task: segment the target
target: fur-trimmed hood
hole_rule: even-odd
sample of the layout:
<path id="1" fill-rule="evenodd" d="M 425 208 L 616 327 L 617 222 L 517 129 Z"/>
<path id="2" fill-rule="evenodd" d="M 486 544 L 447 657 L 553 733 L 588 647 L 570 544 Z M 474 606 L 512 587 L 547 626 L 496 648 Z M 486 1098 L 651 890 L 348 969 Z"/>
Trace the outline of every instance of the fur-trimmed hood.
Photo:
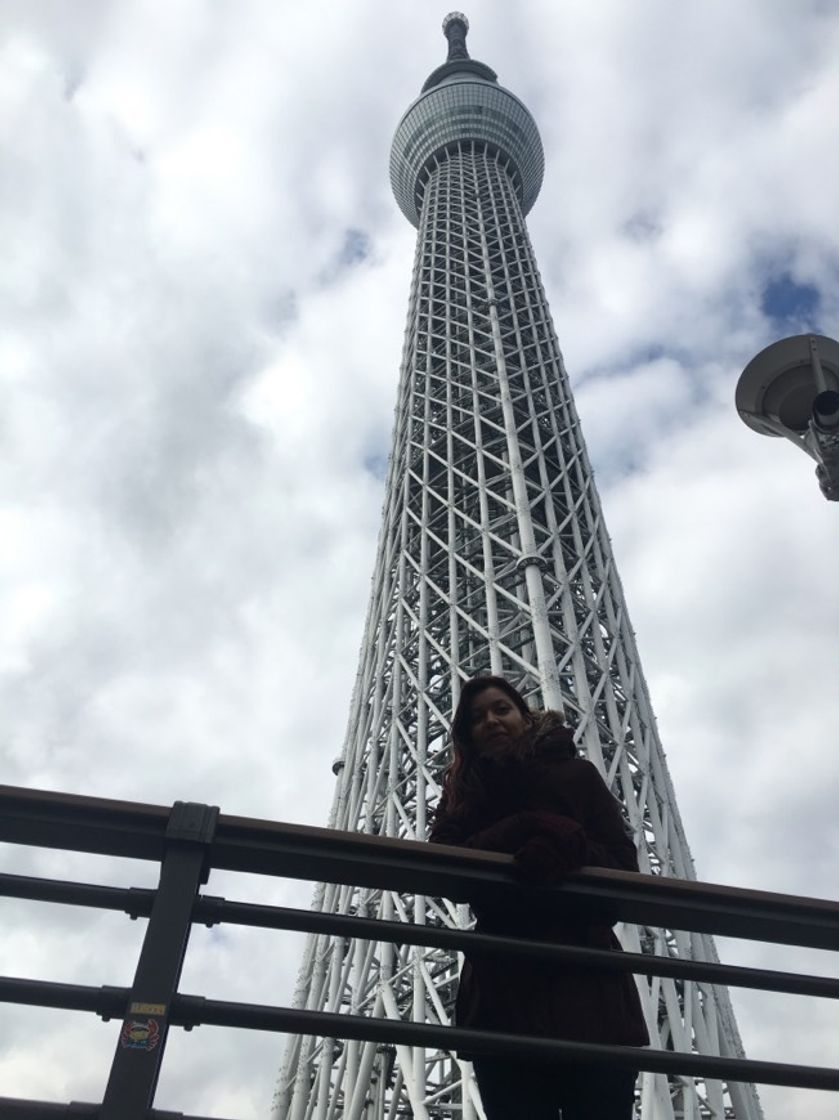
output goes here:
<path id="1" fill-rule="evenodd" d="M 529 776 L 532 766 L 538 762 L 558 762 L 576 758 L 577 752 L 572 730 L 565 724 L 563 713 L 553 710 L 536 710 L 531 712 L 532 725 L 499 756 L 479 756 L 475 762 L 475 768 L 485 786 L 485 791 L 490 800 L 500 805 L 519 803 L 524 796 L 524 790 L 531 780 Z"/>
<path id="2" fill-rule="evenodd" d="M 538 754 L 549 751 L 554 751 L 571 758 L 577 754 L 572 731 L 567 725 L 563 714 L 559 711 L 546 709 L 532 711 L 533 726 L 518 739 L 519 755 Z"/>

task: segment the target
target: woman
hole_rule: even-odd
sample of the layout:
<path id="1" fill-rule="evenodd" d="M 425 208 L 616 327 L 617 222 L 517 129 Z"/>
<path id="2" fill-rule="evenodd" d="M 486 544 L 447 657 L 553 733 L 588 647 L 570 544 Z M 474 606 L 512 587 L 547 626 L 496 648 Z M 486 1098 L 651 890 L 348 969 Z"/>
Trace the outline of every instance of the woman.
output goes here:
<path id="1" fill-rule="evenodd" d="M 531 712 L 518 691 L 503 678 L 487 676 L 468 681 L 463 687 L 452 725 L 454 757 L 444 777 L 442 797 L 431 828 L 430 841 L 513 854 L 520 876 L 531 883 L 553 884 L 585 865 L 638 871 L 637 854 L 618 805 L 592 763 L 577 757 L 572 735 L 559 712 Z M 630 974 L 475 954 L 462 969 L 455 1013 L 457 1026 L 598 1043 L 644 1046 L 649 1041 L 635 984 Z M 563 1120 L 628 1120 L 632 1115 L 635 1073 L 614 1067 L 534 1064 L 477 1056 L 473 1064 L 488 1120 L 555 1120 L 561 1107 Z M 477 930 L 620 951 L 607 918 L 531 907 L 528 911 L 484 902 L 476 906 Z"/>

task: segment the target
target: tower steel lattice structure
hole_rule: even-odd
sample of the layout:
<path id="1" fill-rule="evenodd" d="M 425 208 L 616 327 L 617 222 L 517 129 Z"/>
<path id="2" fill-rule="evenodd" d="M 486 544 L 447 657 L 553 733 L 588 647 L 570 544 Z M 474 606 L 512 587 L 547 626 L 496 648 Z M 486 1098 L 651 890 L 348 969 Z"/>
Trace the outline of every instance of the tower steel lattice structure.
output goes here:
<path id="1" fill-rule="evenodd" d="M 543 179 L 543 150 L 534 120 L 519 99 L 498 84 L 495 72 L 466 53 L 467 18 L 454 12 L 443 23 L 450 51 L 396 127 L 390 174 L 397 201 L 418 235 L 379 547 L 343 755 L 334 765 L 338 777 L 330 827 L 424 840 L 447 761 L 449 722 L 463 680 L 485 670 L 505 675 L 536 705 L 567 710 L 581 751 L 596 765 L 626 810 L 644 872 L 692 878 L 694 870 L 657 730 L 569 383 L 525 222 Z M 306 1037 L 288 1041 L 274 1107 L 275 1120 L 434 1120 L 484 1117 L 470 1066 L 446 1052 Z M 363 942 L 323 935 L 308 940 L 295 997 L 296 1007 L 449 1024 L 459 962 L 441 950 Z M 640 977 L 638 983 L 654 1046 L 737 1057 L 742 1048 L 727 992 L 699 983 Z M 763 1117 L 753 1086 L 641 1075 L 637 1113 L 645 1120 Z M 436 899 L 327 884 L 317 890 L 314 905 L 325 911 L 468 927 L 468 908 Z M 619 932 L 627 949 L 716 961 L 709 936 L 626 925 Z"/>

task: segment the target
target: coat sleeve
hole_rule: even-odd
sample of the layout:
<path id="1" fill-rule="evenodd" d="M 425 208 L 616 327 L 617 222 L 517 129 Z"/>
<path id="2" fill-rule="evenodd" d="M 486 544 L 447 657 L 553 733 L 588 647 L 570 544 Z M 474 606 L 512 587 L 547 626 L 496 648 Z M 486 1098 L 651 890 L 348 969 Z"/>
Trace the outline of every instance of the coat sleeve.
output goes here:
<path id="1" fill-rule="evenodd" d="M 433 818 L 428 837 L 429 842 L 448 845 L 459 846 L 463 844 L 468 832 L 468 823 L 461 814 L 451 814 L 446 811 L 445 804 L 441 803 L 438 807 Z"/>
<path id="2" fill-rule="evenodd" d="M 533 837 L 540 834 L 555 839 L 563 837 L 568 830 L 579 831 L 579 825 L 567 818 L 539 810 L 522 810 L 481 827 L 472 819 L 441 813 L 435 818 L 428 838 L 431 842 L 455 845 L 476 849 L 515 854 Z"/>
<path id="3" fill-rule="evenodd" d="M 618 801 L 611 793 L 594 765 L 585 760 L 587 792 L 587 812 L 584 827 L 586 839 L 585 865 L 597 866 L 637 872 L 639 868 L 635 843 L 625 823 Z"/>

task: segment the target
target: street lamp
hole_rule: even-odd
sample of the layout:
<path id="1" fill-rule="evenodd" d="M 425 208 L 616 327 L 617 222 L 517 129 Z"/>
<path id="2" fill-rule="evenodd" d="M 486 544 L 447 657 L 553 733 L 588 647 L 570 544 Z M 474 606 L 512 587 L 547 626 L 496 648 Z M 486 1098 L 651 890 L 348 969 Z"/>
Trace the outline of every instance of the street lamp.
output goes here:
<path id="1" fill-rule="evenodd" d="M 789 337 L 773 343 L 755 356 L 747 365 L 739 379 L 735 398 L 737 410 L 745 423 L 760 434 L 787 437 L 816 461 L 816 475 L 823 494 L 830 500 L 839 501 L 839 342 L 825 336 L 806 334 Z"/>

